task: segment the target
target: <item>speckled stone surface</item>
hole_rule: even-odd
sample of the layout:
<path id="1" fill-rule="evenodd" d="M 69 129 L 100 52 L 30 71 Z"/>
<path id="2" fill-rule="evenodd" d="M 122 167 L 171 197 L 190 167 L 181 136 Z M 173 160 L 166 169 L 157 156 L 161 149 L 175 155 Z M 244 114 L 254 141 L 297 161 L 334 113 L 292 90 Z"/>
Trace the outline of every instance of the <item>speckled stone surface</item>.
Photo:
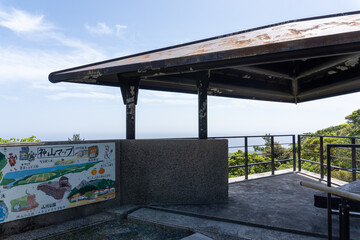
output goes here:
<path id="1" fill-rule="evenodd" d="M 201 140 L 168 139 L 164 140 L 131 140 L 121 141 L 121 164 L 120 168 L 121 174 L 121 204 L 197 204 L 223 202 L 227 200 L 228 196 L 228 173 L 227 150 L 227 140 Z"/>
<path id="2" fill-rule="evenodd" d="M 300 185 L 300 181 L 307 180 L 305 181 L 321 182 L 321 180 L 312 177 L 305 174 L 297 172 L 260 178 L 229 184 L 229 201 L 225 203 L 202 205 L 174 205 L 160 206 L 165 209 L 173 211 L 219 219 L 226 219 L 240 223 L 256 225 L 271 228 L 301 233 L 309 233 L 315 236 L 323 237 L 327 237 L 327 210 L 320 208 L 314 207 L 314 195 L 321 193 L 320 191 L 304 187 Z M 355 217 L 351 217 L 350 222 L 351 239 L 360 239 L 360 219 Z M 339 215 L 333 215 L 333 236 L 337 237 L 339 233 Z"/>
<path id="3" fill-rule="evenodd" d="M 128 215 L 128 219 L 135 222 L 137 221 L 167 226 L 172 228 L 185 229 L 202 234 L 209 238 L 217 240 L 241 240 L 250 239 L 273 240 L 312 240 L 319 239 L 319 237 L 315 237 L 297 234 L 295 233 L 279 231 L 240 224 L 224 221 L 201 217 L 185 215 L 158 210 L 154 209 L 142 208 Z"/>

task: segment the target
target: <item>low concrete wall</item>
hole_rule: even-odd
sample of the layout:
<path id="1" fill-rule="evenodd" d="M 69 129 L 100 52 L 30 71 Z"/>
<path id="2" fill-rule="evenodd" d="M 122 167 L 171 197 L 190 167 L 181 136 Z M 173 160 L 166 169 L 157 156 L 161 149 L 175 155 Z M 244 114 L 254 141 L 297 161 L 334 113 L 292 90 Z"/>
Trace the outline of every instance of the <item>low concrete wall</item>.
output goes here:
<path id="1" fill-rule="evenodd" d="M 227 140 L 199 140 L 168 139 L 164 140 L 117 140 L 91 141 L 77 142 L 85 143 L 116 142 L 116 195 L 115 199 L 45 214 L 0 224 L 0 240 L 2 236 L 26 231 L 97 213 L 103 209 L 125 204 L 201 204 L 221 202 L 226 201 L 228 197 L 228 171 L 227 148 Z M 36 144 L 14 144 L 17 145 L 41 145 L 68 144 L 68 142 L 44 142 Z"/>
<path id="2" fill-rule="evenodd" d="M 121 204 L 200 204 L 220 202 L 226 201 L 228 196 L 228 177 L 227 140 L 191 140 L 179 139 L 173 140 L 168 139 L 164 140 L 127 140 L 121 141 L 120 179 L 121 183 Z"/>

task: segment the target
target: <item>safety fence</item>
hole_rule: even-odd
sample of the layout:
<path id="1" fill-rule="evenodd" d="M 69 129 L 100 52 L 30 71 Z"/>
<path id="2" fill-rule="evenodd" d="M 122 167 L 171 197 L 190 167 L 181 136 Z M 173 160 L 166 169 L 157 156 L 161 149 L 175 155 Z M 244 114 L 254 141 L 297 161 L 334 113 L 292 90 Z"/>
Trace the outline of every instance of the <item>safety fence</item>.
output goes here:
<path id="1" fill-rule="evenodd" d="M 275 170 L 284 169 L 291 169 L 294 171 L 301 171 L 302 169 L 319 174 L 322 180 L 326 174 L 326 161 L 327 155 L 325 150 L 327 144 L 356 144 L 360 141 L 360 137 L 338 136 L 329 136 L 309 135 L 305 134 L 299 135 L 290 134 L 288 135 L 268 135 L 246 136 L 227 136 L 215 137 L 212 139 L 228 139 L 229 143 L 229 177 L 244 176 L 246 180 L 250 174 L 269 172 L 274 176 Z M 360 150 L 353 148 L 348 149 L 342 148 L 338 148 L 332 152 L 331 158 L 333 158 L 331 168 L 333 177 L 344 181 L 351 182 L 360 179 L 360 172 L 356 170 L 360 165 Z"/>

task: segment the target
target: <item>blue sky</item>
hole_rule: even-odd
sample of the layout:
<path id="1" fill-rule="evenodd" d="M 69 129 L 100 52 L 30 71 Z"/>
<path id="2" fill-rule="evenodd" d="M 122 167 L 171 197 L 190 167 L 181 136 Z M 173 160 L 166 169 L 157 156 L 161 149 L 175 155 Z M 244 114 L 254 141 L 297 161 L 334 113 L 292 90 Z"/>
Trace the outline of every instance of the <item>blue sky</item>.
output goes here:
<path id="1" fill-rule="evenodd" d="M 47 77 L 50 72 L 89 63 L 205 38 L 294 19 L 360 10 L 360 0 L 303 0 L 299 1 L 273 0 L 248 1 L 242 0 L 202 1 L 198 0 L 166 1 L 117 1 L 113 0 L 99 1 L 68 0 L 58 1 L 36 0 L 29 1 L 0 0 L 0 109 L 1 113 L 0 130 L 0 137 L 5 138 L 16 137 L 20 138 L 34 135 L 43 140 L 65 140 L 74 133 L 79 133 L 86 139 L 125 138 L 125 109 L 121 99 L 120 90 L 116 88 L 89 86 L 63 83 L 51 84 Z M 209 97 L 209 136 L 229 135 L 300 133 L 308 132 L 345 122 L 344 117 L 360 107 L 359 100 L 360 94 L 356 93 L 297 105 L 290 104 L 213 97 Z M 197 137 L 197 97 L 192 95 L 145 91 L 140 91 L 137 109 L 137 138 L 180 137 Z"/>

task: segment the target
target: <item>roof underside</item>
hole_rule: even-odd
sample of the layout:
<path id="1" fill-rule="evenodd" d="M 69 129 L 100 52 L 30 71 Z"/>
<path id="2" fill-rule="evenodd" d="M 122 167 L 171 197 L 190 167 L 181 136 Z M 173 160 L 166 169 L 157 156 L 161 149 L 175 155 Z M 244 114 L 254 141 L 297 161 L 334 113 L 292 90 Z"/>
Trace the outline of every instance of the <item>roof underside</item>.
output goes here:
<path id="1" fill-rule="evenodd" d="M 292 21 L 180 45 L 115 59 L 51 73 L 49 79 L 52 83 L 61 82 L 71 82 L 119 87 L 124 79 L 140 79 L 140 89 L 144 89 L 188 93 L 197 93 L 196 80 L 199 72 L 205 72 L 210 78 L 208 94 L 220 96 L 296 103 L 360 91 L 360 12 L 343 14 Z"/>

